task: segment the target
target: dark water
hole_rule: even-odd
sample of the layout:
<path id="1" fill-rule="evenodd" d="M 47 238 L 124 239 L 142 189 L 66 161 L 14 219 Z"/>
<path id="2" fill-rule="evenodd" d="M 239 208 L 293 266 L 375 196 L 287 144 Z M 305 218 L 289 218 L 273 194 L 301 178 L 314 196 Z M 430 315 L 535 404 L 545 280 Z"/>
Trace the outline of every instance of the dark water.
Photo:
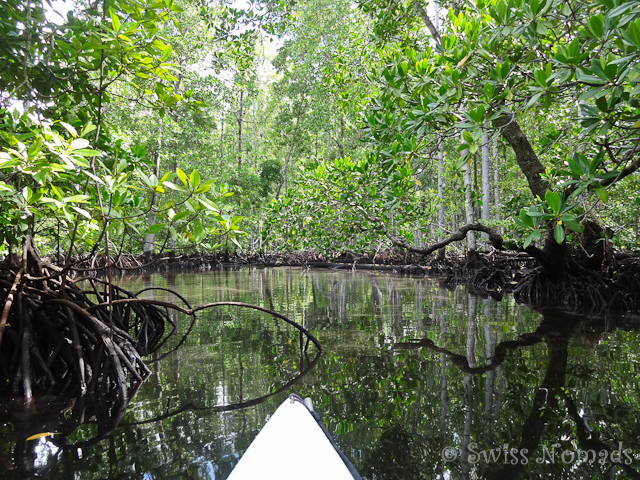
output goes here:
<path id="1" fill-rule="evenodd" d="M 632 318 L 591 319 L 550 312 L 539 314 L 513 302 L 510 296 L 498 301 L 478 297 L 462 287 L 449 291 L 434 280 L 373 273 L 283 269 L 227 270 L 165 278 L 158 276 L 122 279 L 119 284 L 133 291 L 150 285 L 174 288 L 193 304 L 229 300 L 258 304 L 279 311 L 315 333 L 326 351 L 318 359 L 313 345 L 303 353 L 298 331 L 259 312 L 227 306 L 202 313 L 182 348 L 158 362 L 149 362 L 153 373 L 123 413 L 103 400 L 44 399 L 28 410 L 18 403 L 5 402 L 0 423 L 0 478 L 225 479 L 262 426 L 289 392 L 312 397 L 319 415 L 365 479 L 552 478 L 640 478 L 640 427 L 637 353 L 640 339 Z M 156 299 L 177 300 L 164 291 L 153 291 Z M 26 441 L 29 436 L 42 432 L 56 432 L 52 436 Z M 187 318 L 176 318 L 183 333 L 189 326 Z"/>

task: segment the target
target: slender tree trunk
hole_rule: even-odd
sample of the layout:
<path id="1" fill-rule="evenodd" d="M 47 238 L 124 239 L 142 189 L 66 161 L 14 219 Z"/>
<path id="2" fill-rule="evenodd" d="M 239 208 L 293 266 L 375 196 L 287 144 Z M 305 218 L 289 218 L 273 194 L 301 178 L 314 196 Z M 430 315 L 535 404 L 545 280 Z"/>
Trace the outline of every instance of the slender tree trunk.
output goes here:
<path id="1" fill-rule="evenodd" d="M 255 103 L 253 103 L 252 108 L 252 117 L 253 115 L 252 124 L 252 156 L 254 160 L 254 167 L 257 167 L 256 162 L 256 107 Z"/>
<path id="2" fill-rule="evenodd" d="M 162 120 L 160 120 L 160 128 L 157 139 L 157 148 L 154 167 L 154 175 L 159 178 L 161 156 L 162 140 Z M 149 258 L 153 253 L 153 248 L 155 236 L 152 232 L 145 236 L 145 240 L 143 250 L 145 257 Z M 149 213 L 149 226 L 156 224 L 156 213 L 155 209 L 156 203 L 156 195 L 155 191 L 152 195 L 151 204 L 151 209 Z"/>
<path id="3" fill-rule="evenodd" d="M 445 225 L 444 188 L 445 188 L 445 184 L 443 172 L 444 156 L 444 145 L 441 136 L 438 141 L 438 153 L 437 176 L 437 187 L 439 208 L 438 211 L 438 241 L 442 241 L 445 235 L 444 231 Z M 445 256 L 446 248 L 445 246 L 438 251 L 437 257 L 439 260 L 443 260 Z"/>
<path id="4" fill-rule="evenodd" d="M 482 213 L 481 218 L 485 224 L 490 218 L 490 207 L 491 203 L 490 194 L 490 146 L 488 133 L 487 129 L 489 125 L 485 124 L 482 136 L 482 163 L 481 167 L 482 171 Z M 486 234 L 483 234 L 483 240 L 485 243 L 485 247 L 488 238 Z"/>
<path id="5" fill-rule="evenodd" d="M 345 131 L 344 120 L 344 116 L 340 116 L 340 142 L 339 146 L 340 156 L 343 157 L 345 156 L 344 147 L 344 135 Z"/>
<path id="6" fill-rule="evenodd" d="M 466 223 L 469 224 L 474 223 L 474 212 L 472 202 L 472 193 L 471 162 L 470 158 L 463 166 L 463 179 L 465 190 L 465 202 L 464 200 Z M 470 251 L 476 251 L 476 239 L 475 232 L 469 231 L 467 234 L 467 249 Z M 463 156 L 467 154 L 468 150 L 464 149 L 462 153 Z"/>
<path id="7" fill-rule="evenodd" d="M 220 173 L 222 173 L 224 164 L 224 127 L 225 117 L 223 114 L 221 124 L 220 145 Z"/>
<path id="8" fill-rule="evenodd" d="M 494 175 L 494 202 L 495 212 L 494 217 L 497 221 L 501 221 L 500 204 L 500 195 L 499 172 L 499 165 L 498 146 L 497 139 L 498 135 L 496 134 L 493 138 L 493 145 Z M 498 227 L 496 232 L 500 233 L 500 228 Z"/>
<path id="9" fill-rule="evenodd" d="M 331 136 L 329 131 L 327 131 L 326 136 L 326 160 L 329 161 L 331 157 Z"/>
<path id="10" fill-rule="evenodd" d="M 242 135 L 243 113 L 243 96 L 244 92 L 242 89 L 240 92 L 240 107 L 238 117 L 238 176 L 241 172 L 242 158 Z"/>
<path id="11" fill-rule="evenodd" d="M 296 125 L 295 125 L 290 147 L 283 169 L 283 179 L 278 188 L 276 194 L 275 199 L 278 199 L 282 188 L 283 184 L 286 184 L 287 172 L 288 167 L 292 154 L 295 145 L 295 141 L 299 123 L 300 118 L 299 115 L 296 119 Z"/>

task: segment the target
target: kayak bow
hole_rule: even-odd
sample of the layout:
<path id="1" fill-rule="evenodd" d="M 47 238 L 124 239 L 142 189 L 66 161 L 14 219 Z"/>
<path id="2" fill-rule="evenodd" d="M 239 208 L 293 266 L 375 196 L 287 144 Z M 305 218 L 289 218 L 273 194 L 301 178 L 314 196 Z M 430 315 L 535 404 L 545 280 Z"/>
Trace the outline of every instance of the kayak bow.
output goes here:
<path id="1" fill-rule="evenodd" d="M 307 404 L 297 394 L 291 394 L 278 408 L 256 437 L 229 476 L 227 480 L 255 480 L 303 478 L 307 480 L 361 480 L 360 476 L 353 466 L 339 449 L 311 407 L 310 399 L 306 399 Z"/>

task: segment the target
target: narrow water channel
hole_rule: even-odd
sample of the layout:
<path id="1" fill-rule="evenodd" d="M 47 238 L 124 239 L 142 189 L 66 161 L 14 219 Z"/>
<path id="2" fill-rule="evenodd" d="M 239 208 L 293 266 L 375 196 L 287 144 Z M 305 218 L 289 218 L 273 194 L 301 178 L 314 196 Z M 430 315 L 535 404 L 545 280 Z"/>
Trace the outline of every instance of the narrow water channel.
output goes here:
<path id="1" fill-rule="evenodd" d="M 80 402 L 55 399 L 21 414 L 20 421 L 11 420 L 21 406 L 7 401 L 0 409 L 0 478 L 225 479 L 271 414 L 290 392 L 312 397 L 318 414 L 365 479 L 549 478 L 640 478 L 640 426 L 637 352 L 640 346 L 637 324 L 630 318 L 593 319 L 549 312 L 535 313 L 506 296 L 500 300 L 479 297 L 461 286 L 451 291 L 435 280 L 369 272 L 340 272 L 283 268 L 267 269 L 246 268 L 166 277 L 158 275 L 122 278 L 119 284 L 132 291 L 151 286 L 173 288 L 193 305 L 224 300 L 257 304 L 282 313 L 314 333 L 326 351 L 318 357 L 312 345 L 305 354 L 298 331 L 261 312 L 230 307 L 206 311 L 199 318 L 183 345 L 160 361 L 148 363 L 153 372 L 116 423 L 105 428 L 100 422 L 107 421 Z M 73 428 L 40 425 L 58 434 L 25 441 L 39 429 L 35 419 L 48 413 L 49 418 L 76 419 Z M 177 300 L 164 290 L 146 292 L 158 299 Z M 190 326 L 186 318 L 175 317 L 183 334 Z"/>

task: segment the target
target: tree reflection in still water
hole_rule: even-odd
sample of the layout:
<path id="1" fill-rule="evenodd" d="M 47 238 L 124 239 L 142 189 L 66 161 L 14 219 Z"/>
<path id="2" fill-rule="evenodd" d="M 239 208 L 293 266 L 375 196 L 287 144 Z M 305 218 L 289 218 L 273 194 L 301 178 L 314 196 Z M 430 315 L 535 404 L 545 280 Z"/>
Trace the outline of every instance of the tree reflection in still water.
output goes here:
<path id="1" fill-rule="evenodd" d="M 300 337 L 288 326 L 261 313 L 235 310 L 204 313 L 180 348 L 161 360 L 148 360 L 154 375 L 143 385 L 126 410 L 100 404 L 77 403 L 70 408 L 69 400 L 56 399 L 27 408 L 3 402 L 0 447 L 0 476 L 17 479 L 37 475 L 49 478 L 226 478 L 241 455 L 284 397 L 292 391 L 312 398 L 322 419 L 366 479 L 496 478 L 601 478 L 618 475 L 636 479 L 640 464 L 589 463 L 536 462 L 546 449 L 611 451 L 620 446 L 639 451 L 638 379 L 640 374 L 636 359 L 640 339 L 634 319 L 593 319 L 552 311 L 535 313 L 505 297 L 499 301 L 481 298 L 460 287 L 450 292 L 436 281 L 365 272 L 332 272 L 282 268 L 229 270 L 192 275 L 122 279 L 125 288 L 173 287 L 192 304 L 227 300 L 254 303 L 284 313 L 314 333 L 326 351 L 321 357 L 308 358 L 300 353 Z M 529 449 L 527 465 L 478 461 L 464 447 L 474 445 L 474 451 L 502 448 Z M 452 463 L 442 460 L 442 450 L 449 445 L 464 451 Z M 59 435 L 26 442 L 28 436 L 52 430 Z M 179 330 L 175 343 L 190 325 L 177 315 Z M 145 293 L 161 300 L 169 293 L 151 289 Z"/>

